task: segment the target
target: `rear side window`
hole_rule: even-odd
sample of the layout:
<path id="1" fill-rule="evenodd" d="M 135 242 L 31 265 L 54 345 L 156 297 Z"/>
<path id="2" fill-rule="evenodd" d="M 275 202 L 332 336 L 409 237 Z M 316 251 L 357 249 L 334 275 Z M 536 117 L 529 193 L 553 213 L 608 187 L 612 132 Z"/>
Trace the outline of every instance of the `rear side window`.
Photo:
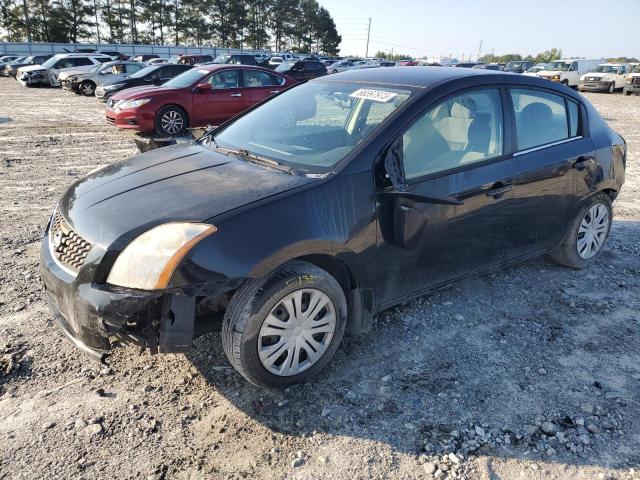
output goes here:
<path id="1" fill-rule="evenodd" d="M 571 138 L 575 137 L 579 135 L 579 107 L 577 103 L 570 100 L 567 100 L 568 111 L 569 115 L 569 135 Z"/>
<path id="2" fill-rule="evenodd" d="M 403 135 L 403 159 L 406 179 L 412 179 L 499 157 L 503 155 L 503 113 L 500 93 L 498 89 L 483 89 L 454 95 L 430 108 L 413 123 Z"/>
<path id="3" fill-rule="evenodd" d="M 94 63 L 88 58 L 75 58 L 72 60 L 73 66 L 84 66 L 91 65 Z"/>
<path id="4" fill-rule="evenodd" d="M 244 73 L 245 87 L 253 87 L 274 86 L 281 85 L 283 82 L 281 78 L 269 73 L 260 71 L 245 70 Z"/>
<path id="5" fill-rule="evenodd" d="M 562 96 L 540 91 L 523 89 L 512 89 L 511 96 L 515 111 L 518 150 L 524 150 L 545 145 L 566 139 L 577 134 L 578 122 L 577 105 L 570 101 L 568 102 L 570 106 L 569 110 L 574 109 L 573 115 L 574 121 L 569 123 L 565 101 Z"/>

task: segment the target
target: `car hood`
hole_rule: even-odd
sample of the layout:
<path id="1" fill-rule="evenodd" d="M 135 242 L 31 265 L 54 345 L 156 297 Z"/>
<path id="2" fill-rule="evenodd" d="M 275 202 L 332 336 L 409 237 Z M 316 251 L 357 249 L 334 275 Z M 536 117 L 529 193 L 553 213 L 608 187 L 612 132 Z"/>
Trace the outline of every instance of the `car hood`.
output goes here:
<path id="1" fill-rule="evenodd" d="M 314 181 L 307 177 L 291 175 L 242 160 L 232 155 L 227 156 L 194 143 L 190 145 L 178 145 L 159 149 L 138 155 L 95 171 L 74 184 L 62 197 L 58 208 L 76 232 L 91 242 L 105 248 L 121 237 L 126 238 L 159 224 L 171 221 L 204 221 L 228 211 Z"/>
<path id="2" fill-rule="evenodd" d="M 568 73 L 565 71 L 557 71 L 545 70 L 538 72 L 539 77 L 540 76 L 550 76 L 561 75 L 564 73 Z"/>
<path id="3" fill-rule="evenodd" d="M 162 95 L 170 91 L 175 91 L 175 88 L 170 88 L 159 86 L 152 85 L 146 86 L 147 85 L 137 87 L 129 88 L 121 92 L 119 92 L 113 95 L 113 100 L 130 100 L 142 98 L 148 98 L 154 96 Z"/>
<path id="4" fill-rule="evenodd" d="M 45 70 L 47 69 L 41 66 L 43 65 L 32 65 L 28 66 L 20 67 L 20 71 L 23 72 L 28 72 L 41 70 Z"/>
<path id="5" fill-rule="evenodd" d="M 581 77 L 582 79 L 589 78 L 603 79 L 607 77 L 614 77 L 615 75 L 610 73 L 598 72 L 589 72 Z"/>

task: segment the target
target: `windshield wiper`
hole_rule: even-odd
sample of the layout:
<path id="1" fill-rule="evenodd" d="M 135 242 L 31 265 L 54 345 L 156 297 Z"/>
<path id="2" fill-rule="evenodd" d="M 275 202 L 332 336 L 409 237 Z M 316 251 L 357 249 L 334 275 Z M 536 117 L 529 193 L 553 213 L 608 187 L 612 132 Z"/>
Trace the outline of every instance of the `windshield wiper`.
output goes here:
<path id="1" fill-rule="evenodd" d="M 252 163 L 264 165 L 270 168 L 287 173 L 291 175 L 295 175 L 294 169 L 290 167 L 277 162 L 257 155 L 253 153 L 246 149 L 239 149 L 235 151 L 230 152 L 240 156 L 248 161 L 252 162 Z"/>

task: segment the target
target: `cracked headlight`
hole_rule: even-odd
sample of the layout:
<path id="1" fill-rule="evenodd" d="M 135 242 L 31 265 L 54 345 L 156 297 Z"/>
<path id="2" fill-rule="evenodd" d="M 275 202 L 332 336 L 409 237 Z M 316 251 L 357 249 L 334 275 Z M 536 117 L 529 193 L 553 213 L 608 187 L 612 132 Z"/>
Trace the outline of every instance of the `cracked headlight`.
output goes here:
<path id="1" fill-rule="evenodd" d="M 218 230 L 213 225 L 198 223 L 166 223 L 153 228 L 142 234 L 132 241 L 118 256 L 108 275 L 107 283 L 118 286 L 147 290 L 153 290 L 166 288 L 177 265 L 197 242 Z"/>

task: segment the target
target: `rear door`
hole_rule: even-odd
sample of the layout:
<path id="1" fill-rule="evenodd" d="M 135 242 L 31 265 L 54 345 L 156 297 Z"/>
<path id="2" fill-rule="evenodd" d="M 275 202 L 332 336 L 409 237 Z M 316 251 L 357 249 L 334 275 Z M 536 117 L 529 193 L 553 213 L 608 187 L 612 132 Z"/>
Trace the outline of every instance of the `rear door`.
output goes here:
<path id="1" fill-rule="evenodd" d="M 595 177 L 595 154 L 593 142 L 585 136 L 584 115 L 578 102 L 555 92 L 527 87 L 514 87 L 509 89 L 516 134 L 514 155 L 518 162 L 521 173 L 514 181 L 519 191 L 519 214 L 521 218 L 513 239 L 515 248 L 524 254 L 558 245 L 563 239 L 569 226 L 577 213 L 581 200 L 589 194 L 590 185 Z"/>
<path id="2" fill-rule="evenodd" d="M 284 83 L 284 78 L 272 73 L 258 70 L 243 69 L 245 90 L 248 100 L 248 105 L 246 106 L 252 105 L 280 92 Z"/>
<path id="3" fill-rule="evenodd" d="M 381 233 L 379 237 L 376 297 L 382 305 L 395 303 L 398 299 L 499 264 L 516 256 L 512 242 L 514 226 L 519 217 L 517 195 L 512 181 L 518 176 L 519 163 L 510 153 L 511 147 L 503 110 L 507 92 L 496 85 L 456 92 L 428 109 L 411 124 L 401 137 L 400 147 L 405 186 L 379 191 L 379 221 Z"/>

